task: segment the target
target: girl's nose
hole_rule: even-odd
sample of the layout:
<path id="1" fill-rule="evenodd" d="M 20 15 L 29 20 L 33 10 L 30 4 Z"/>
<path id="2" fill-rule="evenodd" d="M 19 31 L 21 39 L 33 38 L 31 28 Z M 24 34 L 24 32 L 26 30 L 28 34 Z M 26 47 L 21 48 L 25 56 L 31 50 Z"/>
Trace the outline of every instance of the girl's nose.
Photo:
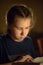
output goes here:
<path id="1" fill-rule="evenodd" d="M 24 35 L 25 34 L 25 30 L 24 29 L 21 31 L 21 35 Z"/>

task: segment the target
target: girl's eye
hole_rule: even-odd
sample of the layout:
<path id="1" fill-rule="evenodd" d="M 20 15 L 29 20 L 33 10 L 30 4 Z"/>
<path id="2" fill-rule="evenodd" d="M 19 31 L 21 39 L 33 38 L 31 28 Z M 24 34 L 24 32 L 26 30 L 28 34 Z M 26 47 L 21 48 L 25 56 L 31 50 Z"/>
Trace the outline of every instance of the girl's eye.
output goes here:
<path id="1" fill-rule="evenodd" d="M 15 27 L 15 28 L 20 30 L 22 28 L 20 28 L 16 26 Z"/>
<path id="2" fill-rule="evenodd" d="M 26 29 L 30 29 L 30 27 L 26 27 Z"/>
<path id="3" fill-rule="evenodd" d="M 20 28 L 16 28 L 20 30 L 22 29 Z"/>

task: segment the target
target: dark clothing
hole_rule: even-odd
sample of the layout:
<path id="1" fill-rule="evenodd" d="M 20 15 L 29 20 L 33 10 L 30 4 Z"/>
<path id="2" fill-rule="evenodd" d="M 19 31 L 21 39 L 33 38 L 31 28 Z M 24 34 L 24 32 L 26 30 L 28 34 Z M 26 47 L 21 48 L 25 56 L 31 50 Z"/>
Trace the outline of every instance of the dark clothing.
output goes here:
<path id="1" fill-rule="evenodd" d="M 9 62 L 15 60 L 16 60 L 16 55 L 28 54 L 32 56 L 34 59 L 36 56 L 33 44 L 31 39 L 28 35 L 22 42 L 17 42 L 13 40 L 12 39 L 8 34 L 0 38 L 0 63 L 4 63 Z"/>

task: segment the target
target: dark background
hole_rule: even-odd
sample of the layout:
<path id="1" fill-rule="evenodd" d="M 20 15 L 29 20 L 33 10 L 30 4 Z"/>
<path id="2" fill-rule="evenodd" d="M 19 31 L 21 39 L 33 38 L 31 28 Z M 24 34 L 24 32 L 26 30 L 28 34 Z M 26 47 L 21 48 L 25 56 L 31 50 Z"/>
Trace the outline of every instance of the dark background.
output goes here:
<path id="1" fill-rule="evenodd" d="M 16 4 L 26 4 L 27 6 L 32 8 L 34 15 L 34 22 L 36 22 L 34 28 L 30 31 L 37 33 L 43 33 L 43 0 L 0 0 L 0 34 L 2 34 L 6 33 L 7 26 L 6 25 L 6 14 L 10 7 Z"/>

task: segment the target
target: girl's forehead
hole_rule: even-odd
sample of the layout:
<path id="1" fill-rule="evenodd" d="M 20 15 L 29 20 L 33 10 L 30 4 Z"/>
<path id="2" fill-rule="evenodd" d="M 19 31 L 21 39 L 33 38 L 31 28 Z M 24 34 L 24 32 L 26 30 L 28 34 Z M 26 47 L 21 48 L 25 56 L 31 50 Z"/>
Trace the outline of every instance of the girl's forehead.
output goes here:
<path id="1" fill-rule="evenodd" d="M 15 20 L 28 20 L 32 18 L 29 17 L 16 17 Z"/>
<path id="2" fill-rule="evenodd" d="M 20 26 L 27 26 L 25 27 L 30 26 L 31 19 L 29 18 L 17 18 L 15 21 L 14 25 L 22 27 Z"/>
<path id="3" fill-rule="evenodd" d="M 17 23 L 24 23 L 22 22 L 26 23 L 24 22 L 30 22 L 31 20 L 32 19 L 28 17 L 26 18 L 18 17 L 16 18 L 15 18 L 14 22 Z"/>

